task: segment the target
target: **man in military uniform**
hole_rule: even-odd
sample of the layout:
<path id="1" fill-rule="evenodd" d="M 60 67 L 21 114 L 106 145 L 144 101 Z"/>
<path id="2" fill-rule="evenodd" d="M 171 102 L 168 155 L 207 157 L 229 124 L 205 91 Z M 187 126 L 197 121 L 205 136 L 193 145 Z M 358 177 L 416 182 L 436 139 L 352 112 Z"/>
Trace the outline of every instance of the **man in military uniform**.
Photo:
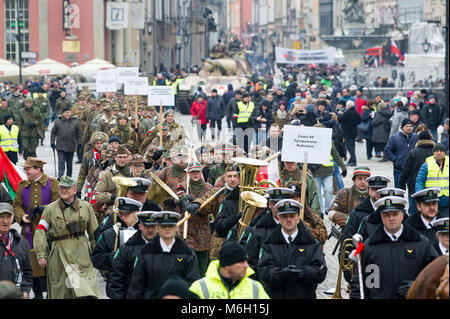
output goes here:
<path id="1" fill-rule="evenodd" d="M 40 127 L 43 137 L 41 140 L 41 145 L 43 145 L 43 141 L 45 137 L 45 132 L 47 129 L 47 121 L 50 115 L 51 106 L 50 102 L 48 98 L 44 96 L 44 91 L 43 89 L 39 89 L 38 94 L 37 92 L 38 97 L 34 99 L 34 106 L 38 108 L 40 111 L 42 122 Z"/>
<path id="2" fill-rule="evenodd" d="M 150 176 L 144 176 L 145 165 L 144 164 L 144 159 L 142 155 L 138 154 L 134 154 L 131 159 L 130 164 L 130 168 L 133 177 L 143 177 L 149 179 Z"/>
<path id="3" fill-rule="evenodd" d="M 304 185 L 302 179 L 303 174 L 302 170 L 296 162 L 282 162 L 284 167 L 281 172 L 281 187 L 288 187 L 290 182 L 302 182 L 302 185 Z M 319 199 L 318 198 L 317 186 L 314 177 L 308 170 L 307 175 L 306 186 L 306 201 L 311 209 L 317 212 L 321 212 Z"/>
<path id="4" fill-rule="evenodd" d="M 172 138 L 169 126 L 165 123 L 162 126 L 162 136 L 163 134 L 162 141 L 162 149 L 166 151 L 170 151 L 174 145 L 180 143 L 178 142 L 177 142 L 173 139 Z M 160 145 L 160 136 L 161 132 L 158 132 L 156 137 L 151 141 L 150 147 L 157 147 L 157 149 Z"/>
<path id="5" fill-rule="evenodd" d="M 77 184 L 79 195 L 81 192 L 87 176 L 90 170 L 101 158 L 101 148 L 103 144 L 108 142 L 108 137 L 106 133 L 100 132 L 95 132 L 92 136 L 90 142 L 94 146 L 94 150 L 88 152 L 84 155 L 78 177 Z"/>
<path id="6" fill-rule="evenodd" d="M 348 188 L 343 188 L 337 193 L 330 206 L 328 213 L 329 220 L 338 225 L 342 229 L 344 228 L 349 215 L 352 210 L 365 199 L 369 196 L 368 189 L 368 184 L 365 179 L 369 177 L 371 173 L 368 167 L 359 166 L 354 169 L 352 178 L 353 186 Z"/>
<path id="7" fill-rule="evenodd" d="M 435 259 L 438 255 L 430 240 L 421 235 L 408 223 L 403 222 L 407 200 L 396 196 L 388 196 L 379 199 L 374 203 L 375 209 L 379 209 L 382 222 L 378 227 L 372 236 L 365 240 L 361 255 L 362 283 L 364 286 L 364 299 L 404 299 L 413 281 L 422 270 L 426 266 Z M 367 278 L 367 276 L 373 276 L 373 265 L 377 265 L 377 284 L 373 286 L 373 280 Z M 351 291 L 351 298 L 360 298 L 359 289 Z M 354 252 L 353 251 L 350 258 L 354 258 Z M 371 288 L 367 284 L 368 282 L 372 283 Z"/>
<path id="8" fill-rule="evenodd" d="M 218 39 L 218 42 L 215 44 L 213 46 L 210 53 L 210 57 L 214 59 L 222 58 L 225 56 L 226 50 L 226 46 L 223 44 L 221 39 Z"/>
<path id="9" fill-rule="evenodd" d="M 87 96 L 83 91 L 78 94 L 78 99 L 77 101 L 72 108 L 72 114 L 78 118 L 80 122 L 80 128 L 83 135 L 83 131 L 84 132 L 86 124 L 86 117 L 83 117 L 84 112 L 88 109 L 87 106 Z M 77 145 L 77 164 L 82 163 L 83 155 L 83 148 L 81 143 Z"/>
<path id="10" fill-rule="evenodd" d="M 259 258 L 260 251 L 263 243 L 275 229 L 279 223 L 278 211 L 275 207 L 276 203 L 284 199 L 290 199 L 294 192 L 293 188 L 285 188 L 277 187 L 268 189 L 265 193 L 269 196 L 268 201 L 268 207 L 262 212 L 258 221 L 249 231 L 245 248 L 248 255 L 248 262 L 251 268 L 256 271 Z"/>
<path id="11" fill-rule="evenodd" d="M 42 299 L 42 292 L 46 290 L 45 271 L 38 265 L 35 250 L 33 244 L 33 238 L 37 227 L 40 221 L 42 213 L 46 205 L 52 203 L 60 197 L 58 180 L 52 178 L 43 172 L 43 165 L 47 163 L 37 158 L 29 157 L 26 161 L 23 167 L 27 177 L 19 183 L 13 204 L 16 222 L 22 227 L 22 234 L 28 242 L 32 261 L 33 273 L 33 291 L 37 299 Z"/>
<path id="12" fill-rule="evenodd" d="M 228 165 L 233 162 L 231 160 L 236 151 L 236 148 L 233 144 L 221 144 L 220 148 L 217 148 L 214 155 L 218 155 L 221 159 L 220 162 L 211 165 L 208 175 L 208 183 L 215 186 L 221 176 L 223 176 Z"/>
<path id="13" fill-rule="evenodd" d="M 95 187 L 97 205 L 101 205 L 112 206 L 115 200 L 116 187 L 117 185 L 112 181 L 112 177 L 117 176 L 127 177 L 131 177 L 131 171 L 128 164 L 131 159 L 131 155 L 127 149 L 125 145 L 120 145 L 115 156 L 115 164 L 107 168 L 100 174 L 98 182 Z"/>
<path id="14" fill-rule="evenodd" d="M 102 107 L 102 114 L 97 123 L 97 127 L 96 127 L 95 131 L 100 131 L 106 133 L 108 133 L 116 124 L 116 120 L 112 113 L 112 108 L 108 105 Z"/>
<path id="15" fill-rule="evenodd" d="M 168 109 L 168 110 L 164 112 L 164 119 L 163 123 L 168 123 L 172 138 L 173 139 L 178 142 L 179 141 L 184 140 L 187 136 L 186 134 L 183 126 L 175 121 L 175 113 L 172 109 Z M 149 135 L 149 144 L 156 136 L 157 132 L 159 132 L 159 124 Z"/>
<path id="16" fill-rule="evenodd" d="M 418 213 L 414 214 L 408 218 L 406 222 L 416 229 L 417 232 L 426 237 L 430 240 L 437 251 L 439 251 L 439 242 L 436 236 L 436 230 L 432 224 L 435 220 L 445 217 L 438 209 L 439 198 L 438 196 L 441 191 L 439 187 L 433 187 L 429 188 L 426 188 L 411 195 L 417 202 L 416 204 Z"/>
<path id="17" fill-rule="evenodd" d="M 137 214 L 139 221 L 139 230 L 123 245 L 119 248 L 113 258 L 111 271 L 109 274 L 109 284 L 107 287 L 107 295 L 112 299 L 126 299 L 127 293 L 129 287 L 136 258 L 143 247 L 155 237 L 157 233 L 156 224 L 157 226 L 156 220 L 152 215 L 156 212 L 150 211 L 142 211 Z"/>
<path id="18" fill-rule="evenodd" d="M 184 279 L 189 285 L 196 280 L 200 278 L 198 267 L 197 258 L 189 246 L 181 239 L 176 237 L 177 229 L 177 220 L 181 217 L 178 213 L 167 211 L 158 212 L 153 215 L 158 224 L 157 227 L 158 233 L 153 240 L 144 247 L 138 255 L 131 280 L 129 291 L 127 297 L 130 299 L 147 299 L 154 295 L 157 291 L 170 276 L 177 275 Z"/>
<path id="19" fill-rule="evenodd" d="M 439 241 L 439 250 L 437 251 L 439 255 L 447 255 L 448 257 L 449 249 L 449 217 L 443 217 L 432 222 L 433 227 L 436 229 L 436 235 Z"/>
<path id="20" fill-rule="evenodd" d="M 172 167 L 165 167 L 159 172 L 158 176 L 172 191 L 177 192 L 178 185 L 181 185 L 185 190 L 186 188 L 187 175 L 185 170 L 188 164 L 189 158 L 189 153 L 187 147 L 183 145 L 176 145 L 171 149 L 170 154 L 170 159 L 173 164 Z"/>
<path id="21" fill-rule="evenodd" d="M 197 211 L 188 221 L 187 232 L 187 236 L 185 240 L 186 244 L 193 249 L 198 261 L 200 275 L 203 276 L 206 271 L 208 263 L 208 255 L 211 248 L 211 234 L 209 216 L 208 212 L 204 211 L 200 212 Z M 200 163 L 193 161 L 187 166 L 186 171 L 189 176 L 189 182 L 187 192 L 192 198 L 199 198 L 207 194 L 212 189 L 212 185 L 205 182 L 202 178 L 202 171 L 203 167 Z M 180 234 L 183 234 L 184 225 L 180 225 Z"/>
<path id="22" fill-rule="evenodd" d="M 241 42 L 238 38 L 237 36 L 234 36 L 232 40 L 228 45 L 228 49 L 229 53 L 234 53 L 242 50 L 241 47 L 242 43 Z"/>
<path id="23" fill-rule="evenodd" d="M 4 124 L 4 122 L 3 122 L 6 115 L 12 115 L 15 120 L 17 120 L 17 117 L 13 109 L 9 105 L 9 101 L 3 98 L 0 102 L 0 121 L 2 121 L 1 124 Z"/>
<path id="24" fill-rule="evenodd" d="M 94 99 L 90 99 L 88 105 L 89 106 L 83 113 L 81 118 L 80 121 L 84 121 L 86 123 L 84 128 L 82 140 L 82 144 L 85 145 L 84 149 L 84 153 L 86 153 L 88 149 L 88 142 L 89 142 L 92 135 L 96 130 L 96 124 L 93 128 L 92 126 L 92 122 L 95 117 L 101 114 L 101 111 L 99 107 L 100 103 L 100 102 Z"/>
<path id="25" fill-rule="evenodd" d="M 57 100 L 55 106 L 55 114 L 56 116 L 62 113 L 62 109 L 63 110 L 67 108 L 71 108 L 72 107 L 72 103 L 69 97 L 67 97 L 67 95 L 65 91 L 61 91 L 60 93 L 60 97 Z"/>
<path id="26" fill-rule="evenodd" d="M 238 186 L 240 181 L 239 176 L 239 168 L 237 164 L 233 165 L 229 165 L 225 173 L 225 186 L 217 186 L 213 188 L 203 197 L 195 199 L 186 209 L 191 214 L 201 213 L 205 212 L 212 216 L 213 222 L 210 226 L 212 235 L 211 242 L 210 259 L 217 259 L 221 246 L 225 242 L 227 233 L 225 236 L 219 236 L 215 229 L 216 218 L 223 208 L 224 201 L 231 195 L 235 199 L 240 190 Z M 237 216 L 237 201 L 235 201 L 236 206 L 230 205 L 230 209 L 234 207 Z M 208 199 L 210 202 L 200 209 L 200 206 L 204 204 Z"/>
<path id="27" fill-rule="evenodd" d="M 111 271 L 113 258 L 119 248 L 126 243 L 128 239 L 132 237 L 138 229 L 139 224 L 139 220 L 136 214 L 140 211 L 143 205 L 139 202 L 130 198 L 124 197 L 120 197 L 115 200 L 114 208 L 117 212 L 119 218 L 117 222 L 113 227 L 106 230 L 99 237 L 92 252 L 91 259 L 94 267 L 107 274 L 106 275 L 107 288 L 109 284 L 109 272 Z"/>
<path id="28" fill-rule="evenodd" d="M 38 225 L 33 242 L 39 265 L 43 268 L 47 268 L 48 299 L 100 298 L 100 294 L 96 272 L 90 260 L 90 253 L 95 244 L 93 233 L 97 226 L 97 222 L 91 205 L 81 200 L 76 197 L 77 189 L 76 182 L 67 176 L 62 176 L 59 183 L 60 199 L 47 206 Z M 52 243 L 50 252 L 48 252 L 48 246 L 47 235 Z M 89 238 L 84 235 L 87 231 Z"/>
<path id="29" fill-rule="evenodd" d="M 119 113 L 116 120 L 117 121 L 117 125 L 113 128 L 108 131 L 108 135 L 109 137 L 113 136 L 113 135 L 118 137 L 124 145 L 125 143 L 133 149 L 137 140 L 136 132 L 128 125 L 128 119 L 125 113 Z"/>
<path id="30" fill-rule="evenodd" d="M 25 107 L 18 111 L 17 116 L 18 118 L 17 123 L 20 129 L 22 139 L 23 149 L 24 150 L 23 157 L 25 161 L 29 156 L 36 157 L 36 149 L 39 143 L 39 138 L 42 137 L 42 133 L 40 130 L 41 125 L 43 121 L 41 117 L 41 113 L 37 107 L 33 106 L 33 99 L 27 98 L 25 101 Z"/>
<path id="31" fill-rule="evenodd" d="M 13 85 L 11 88 L 13 90 L 13 94 L 12 95 L 9 99 L 8 102 L 8 106 L 12 108 L 15 114 L 18 114 L 20 110 L 23 106 L 25 97 L 20 93 L 20 90 L 18 86 Z"/>
<path id="32" fill-rule="evenodd" d="M 286 199 L 278 202 L 275 207 L 278 211 L 280 224 L 269 236 L 263 244 L 258 264 L 258 274 L 264 287 L 271 298 L 282 299 L 315 299 L 316 295 L 315 291 L 318 284 L 324 281 L 327 273 L 327 269 L 325 259 L 319 242 L 313 237 L 300 220 L 300 212 L 302 205 L 297 201 L 290 199 Z"/>

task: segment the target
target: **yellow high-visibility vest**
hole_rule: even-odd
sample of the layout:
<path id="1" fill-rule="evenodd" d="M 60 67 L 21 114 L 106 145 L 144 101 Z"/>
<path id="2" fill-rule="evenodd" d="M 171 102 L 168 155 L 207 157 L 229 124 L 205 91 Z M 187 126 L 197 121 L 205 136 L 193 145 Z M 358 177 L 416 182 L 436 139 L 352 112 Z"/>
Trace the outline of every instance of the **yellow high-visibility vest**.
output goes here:
<path id="1" fill-rule="evenodd" d="M 246 107 L 246 104 L 244 102 L 240 101 L 237 104 L 239 111 L 237 122 L 238 123 L 247 123 L 249 120 L 249 118 L 255 106 L 253 102 L 250 101 Z"/>
<path id="2" fill-rule="evenodd" d="M 5 125 L 1 125 L 0 128 L 0 145 L 2 148 L 4 152 L 12 151 L 14 152 L 18 152 L 18 143 L 19 127 L 16 125 L 12 125 L 11 131 L 8 130 Z"/>
<path id="3" fill-rule="evenodd" d="M 449 196 L 449 156 L 445 156 L 445 160 L 444 167 L 443 171 L 441 171 L 434 157 L 435 156 L 431 156 L 426 159 L 426 162 L 428 167 L 428 171 L 427 178 L 425 184 L 425 188 L 434 187 L 440 187 L 441 191 L 439 194 L 439 197 L 444 196 Z"/>

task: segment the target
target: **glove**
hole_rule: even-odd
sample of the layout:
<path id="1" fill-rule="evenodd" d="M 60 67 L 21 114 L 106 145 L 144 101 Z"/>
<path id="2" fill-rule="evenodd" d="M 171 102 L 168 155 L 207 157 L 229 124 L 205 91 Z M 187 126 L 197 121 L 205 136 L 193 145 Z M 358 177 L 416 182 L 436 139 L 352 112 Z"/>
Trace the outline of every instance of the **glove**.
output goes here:
<path id="1" fill-rule="evenodd" d="M 292 278 L 299 279 L 303 278 L 305 274 L 304 270 L 301 269 L 294 265 L 288 265 L 288 269 L 289 273 L 291 273 Z"/>
<path id="2" fill-rule="evenodd" d="M 30 122 L 26 124 L 28 125 L 27 126 L 31 129 L 35 127 L 35 124 L 31 122 Z"/>
<path id="3" fill-rule="evenodd" d="M 178 204 L 183 212 L 186 211 L 188 206 L 189 206 L 189 202 L 186 195 L 182 197 L 181 197 L 179 202 Z"/>
<path id="4" fill-rule="evenodd" d="M 186 208 L 187 211 L 192 215 L 200 214 L 198 212 L 198 211 L 200 207 L 200 204 L 194 202 L 194 203 L 189 204 Z"/>
<path id="5" fill-rule="evenodd" d="M 32 221 L 35 219 L 38 214 L 42 214 L 45 208 L 45 206 L 38 206 L 34 208 L 33 208 L 30 213 L 28 217 L 29 220 Z"/>
<path id="6" fill-rule="evenodd" d="M 51 147 L 54 151 L 56 147 L 56 145 L 55 144 L 51 144 Z"/>
<path id="7" fill-rule="evenodd" d="M 407 295 L 409 289 L 413 282 L 412 280 L 404 280 L 398 288 L 398 294 L 401 298 L 405 299 Z"/>
<path id="8" fill-rule="evenodd" d="M 346 177 L 347 173 L 347 170 L 343 170 L 341 174 L 342 177 Z"/>
<path id="9" fill-rule="evenodd" d="M 81 192 L 79 189 L 76 193 L 76 198 L 77 196 L 80 200 L 81 198 Z"/>
<path id="10" fill-rule="evenodd" d="M 155 151 L 152 157 L 153 160 L 156 161 L 157 161 L 161 158 L 164 153 L 164 151 L 162 150 L 159 150 Z"/>
<path id="11" fill-rule="evenodd" d="M 114 203 L 116 198 L 116 194 L 111 194 L 111 201 L 113 205 Z"/>
<path id="12" fill-rule="evenodd" d="M 356 249 L 352 250 L 349 256 L 349 260 L 350 258 L 353 262 L 357 263 L 358 262 L 358 258 L 355 256 L 356 250 L 354 250 Z"/>

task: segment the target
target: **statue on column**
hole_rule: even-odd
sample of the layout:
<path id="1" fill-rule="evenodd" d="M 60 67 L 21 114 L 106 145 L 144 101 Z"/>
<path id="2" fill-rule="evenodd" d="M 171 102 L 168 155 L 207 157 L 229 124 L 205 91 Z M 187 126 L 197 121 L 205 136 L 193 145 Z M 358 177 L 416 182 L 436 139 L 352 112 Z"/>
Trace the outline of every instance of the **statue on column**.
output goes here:
<path id="1" fill-rule="evenodd" d="M 364 18 L 364 14 L 363 5 L 359 0 L 348 0 L 343 11 L 344 15 L 344 18 L 347 23 L 363 23 L 365 22 Z"/>

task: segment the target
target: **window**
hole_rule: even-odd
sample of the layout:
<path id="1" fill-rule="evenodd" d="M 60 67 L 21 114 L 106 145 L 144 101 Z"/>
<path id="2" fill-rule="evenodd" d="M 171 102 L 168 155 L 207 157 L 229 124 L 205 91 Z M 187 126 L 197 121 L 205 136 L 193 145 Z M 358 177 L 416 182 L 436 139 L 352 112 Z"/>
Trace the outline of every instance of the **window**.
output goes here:
<path id="1" fill-rule="evenodd" d="M 16 36 L 20 27 L 20 29 L 22 40 L 22 51 L 29 51 L 29 19 L 28 0 L 5 0 L 4 2 L 5 12 L 4 10 L 5 18 L 5 46 L 6 60 L 17 63 L 19 62 L 19 45 Z M 22 14 L 20 21 L 20 25 L 17 21 L 18 12 Z"/>

